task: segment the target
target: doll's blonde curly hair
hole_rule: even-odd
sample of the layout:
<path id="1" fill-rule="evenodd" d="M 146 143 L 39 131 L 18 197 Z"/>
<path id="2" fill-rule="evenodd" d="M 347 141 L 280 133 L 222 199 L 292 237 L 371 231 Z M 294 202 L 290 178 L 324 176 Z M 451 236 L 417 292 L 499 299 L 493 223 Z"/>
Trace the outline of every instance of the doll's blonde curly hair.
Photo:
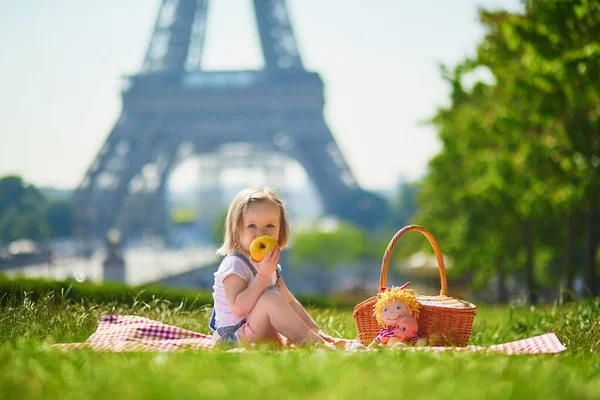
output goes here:
<path id="1" fill-rule="evenodd" d="M 374 307 L 374 314 L 380 326 L 386 326 L 380 315 L 386 305 L 395 300 L 398 300 L 407 305 L 410 315 L 416 319 L 419 317 L 419 304 L 417 301 L 417 294 L 415 290 L 409 289 L 403 289 L 399 287 L 393 287 L 391 288 L 379 293 L 377 301 Z"/>

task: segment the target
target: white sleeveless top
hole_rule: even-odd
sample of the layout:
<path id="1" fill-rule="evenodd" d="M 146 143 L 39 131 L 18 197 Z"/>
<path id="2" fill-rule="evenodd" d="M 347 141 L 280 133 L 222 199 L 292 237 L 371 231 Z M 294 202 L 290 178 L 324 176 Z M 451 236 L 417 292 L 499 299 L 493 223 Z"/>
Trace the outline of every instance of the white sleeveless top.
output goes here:
<path id="1" fill-rule="evenodd" d="M 254 276 L 253 272 L 243 259 L 238 256 L 226 256 L 222 261 L 214 275 L 213 293 L 215 317 L 215 329 L 228 326 L 236 325 L 246 317 L 239 318 L 234 315 L 227 303 L 223 284 L 223 280 L 228 276 L 232 274 L 236 274 L 246 281 L 248 286 L 253 282 Z M 275 284 L 277 280 L 277 276 L 274 272 L 269 281 L 269 285 Z"/>

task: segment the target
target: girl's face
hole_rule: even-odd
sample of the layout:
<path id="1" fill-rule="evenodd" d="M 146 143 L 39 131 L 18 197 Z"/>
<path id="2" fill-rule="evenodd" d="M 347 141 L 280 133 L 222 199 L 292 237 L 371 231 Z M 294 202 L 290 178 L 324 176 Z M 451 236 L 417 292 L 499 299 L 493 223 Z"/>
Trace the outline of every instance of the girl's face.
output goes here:
<path id="1" fill-rule="evenodd" d="M 250 203 L 244 211 L 242 219 L 242 224 L 240 232 L 240 240 L 241 250 L 248 254 L 251 242 L 256 238 L 262 235 L 270 235 L 279 242 L 280 222 L 280 210 L 279 206 L 269 201 L 262 201 L 255 203 Z"/>
<path id="2" fill-rule="evenodd" d="M 393 299 L 392 301 L 385 305 L 380 315 L 385 324 L 389 326 L 395 326 L 399 318 L 410 315 L 409 310 L 407 305 L 399 300 Z"/>

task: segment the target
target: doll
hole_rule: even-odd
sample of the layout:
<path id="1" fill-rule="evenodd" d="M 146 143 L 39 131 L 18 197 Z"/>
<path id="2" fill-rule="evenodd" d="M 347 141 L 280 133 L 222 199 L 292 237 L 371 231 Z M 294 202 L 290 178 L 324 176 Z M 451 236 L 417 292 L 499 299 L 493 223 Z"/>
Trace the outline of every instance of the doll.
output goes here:
<path id="1" fill-rule="evenodd" d="M 393 287 L 390 289 L 386 289 L 379 293 L 377 301 L 374 307 L 374 314 L 379 324 L 382 328 L 377 336 L 369 346 L 372 347 L 383 344 L 394 345 L 402 345 L 406 342 L 416 339 L 418 330 L 419 303 L 417 302 L 416 291 L 410 289 L 406 289 L 409 283 L 399 287 Z"/>
<path id="2" fill-rule="evenodd" d="M 398 343 L 402 343 L 412 341 L 417 338 L 418 327 L 418 323 L 416 319 L 412 316 L 406 315 L 399 318 L 393 331 L 393 337 L 389 338 L 387 345 L 393 345 Z"/>

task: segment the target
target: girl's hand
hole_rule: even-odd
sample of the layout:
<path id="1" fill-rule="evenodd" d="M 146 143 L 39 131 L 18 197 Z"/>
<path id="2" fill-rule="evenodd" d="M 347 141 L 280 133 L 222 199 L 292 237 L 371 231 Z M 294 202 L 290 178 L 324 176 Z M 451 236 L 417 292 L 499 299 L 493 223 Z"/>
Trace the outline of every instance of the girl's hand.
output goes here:
<path id="1" fill-rule="evenodd" d="M 324 332 L 320 329 L 315 328 L 315 329 L 312 330 L 325 341 L 330 343 L 334 343 L 340 339 L 337 340 Z"/>
<path id="2" fill-rule="evenodd" d="M 326 343 L 332 344 L 337 348 L 339 348 L 344 349 L 348 340 L 340 338 L 335 338 L 325 333 L 321 330 L 319 329 L 317 333 Z"/>
<path id="3" fill-rule="evenodd" d="M 266 276 L 271 277 L 277 268 L 278 262 L 280 255 L 280 250 L 279 246 L 274 248 L 270 248 L 265 256 L 262 261 L 258 262 L 254 262 L 254 264 L 258 274 Z"/>

